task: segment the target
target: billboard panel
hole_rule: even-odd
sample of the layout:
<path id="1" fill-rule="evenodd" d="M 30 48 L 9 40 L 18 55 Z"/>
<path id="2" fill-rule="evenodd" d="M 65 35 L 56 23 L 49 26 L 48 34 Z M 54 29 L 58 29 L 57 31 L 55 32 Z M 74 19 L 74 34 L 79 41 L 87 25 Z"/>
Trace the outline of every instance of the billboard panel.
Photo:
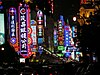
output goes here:
<path id="1" fill-rule="evenodd" d="M 32 41 L 33 45 L 37 45 L 37 37 L 36 30 L 36 26 L 31 26 L 32 30 L 32 35 L 31 33 L 32 40 L 33 42 Z"/>
<path id="2" fill-rule="evenodd" d="M 19 43 L 20 47 L 19 45 L 20 49 L 20 54 L 24 57 L 26 58 L 30 56 L 32 53 L 30 49 L 30 45 L 32 42 L 31 35 L 32 29 L 30 27 L 30 10 L 29 5 L 22 3 L 24 4 L 20 3 L 19 8 Z"/>
<path id="3" fill-rule="evenodd" d="M 0 13 L 0 45 L 4 44 L 5 42 L 5 35 L 4 22 L 4 14 L 2 13 Z"/>
<path id="4" fill-rule="evenodd" d="M 42 44 L 43 42 L 43 38 L 38 38 L 38 44 Z"/>
<path id="5" fill-rule="evenodd" d="M 19 30 L 20 28 L 20 35 L 19 33 L 20 37 L 20 49 L 22 54 L 27 54 L 28 50 L 27 52 L 28 49 L 27 44 L 28 46 L 28 41 L 27 36 L 28 38 L 28 34 L 27 31 L 28 33 L 27 24 L 26 18 L 27 20 L 27 16 L 26 13 L 27 15 L 26 9 L 27 11 L 26 7 L 20 7 L 20 25 Z"/>
<path id="6" fill-rule="evenodd" d="M 54 46 L 58 46 L 58 42 L 57 37 L 58 39 L 57 34 L 57 30 L 58 29 L 54 28 Z"/>
<path id="7" fill-rule="evenodd" d="M 16 21 L 17 23 L 16 19 L 17 21 L 16 14 L 16 9 L 13 7 L 12 6 L 9 10 L 9 28 L 10 32 L 9 30 L 10 38 L 10 42 L 11 44 L 15 44 L 17 42 L 16 38 L 17 40 L 16 27 Z"/>

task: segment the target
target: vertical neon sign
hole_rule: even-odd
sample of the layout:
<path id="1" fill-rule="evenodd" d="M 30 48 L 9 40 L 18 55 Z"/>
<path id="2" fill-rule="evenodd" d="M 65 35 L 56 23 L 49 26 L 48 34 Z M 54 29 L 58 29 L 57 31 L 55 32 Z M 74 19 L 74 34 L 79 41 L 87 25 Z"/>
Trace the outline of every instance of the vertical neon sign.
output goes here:
<path id="1" fill-rule="evenodd" d="M 9 22 L 9 32 L 10 38 L 9 36 L 10 40 L 9 41 L 11 45 L 15 48 L 15 52 L 16 51 L 20 50 L 18 48 L 18 35 L 17 22 L 17 16 L 16 11 L 17 13 L 16 8 L 12 7 L 10 7 L 9 10 L 9 20 L 8 18 Z"/>
<path id="2" fill-rule="evenodd" d="M 12 7 L 9 9 L 9 20 L 10 32 L 10 42 L 11 44 L 15 44 L 16 42 L 16 9 Z"/>
<path id="3" fill-rule="evenodd" d="M 20 28 L 19 35 L 20 49 L 20 53 L 22 56 L 26 58 L 30 56 L 31 54 L 30 49 L 30 45 L 32 41 L 31 40 L 30 36 L 31 32 L 30 23 L 30 18 L 29 11 L 30 13 L 29 6 L 26 4 L 20 4 L 19 9 L 19 30 Z"/>
<path id="4" fill-rule="evenodd" d="M 37 24 L 35 20 L 31 20 L 31 27 L 32 31 L 31 35 L 32 41 L 31 48 L 32 54 L 35 52 L 37 52 L 37 25 L 36 27 Z"/>
<path id="5" fill-rule="evenodd" d="M 72 36 L 73 38 L 77 37 L 77 26 L 72 26 Z"/>
<path id="6" fill-rule="evenodd" d="M 54 46 L 58 46 L 57 34 L 57 28 L 54 28 Z"/>
<path id="7" fill-rule="evenodd" d="M 69 26 L 64 26 L 64 38 L 65 36 L 64 43 L 65 47 L 70 46 L 70 41 L 69 30 Z"/>
<path id="8" fill-rule="evenodd" d="M 64 45 L 64 41 L 63 43 L 64 40 L 63 31 L 62 21 L 59 21 L 58 26 L 58 45 Z"/>
<path id="9" fill-rule="evenodd" d="M 64 30 L 62 25 L 62 21 L 60 21 L 62 20 L 58 21 L 58 50 L 62 50 L 63 52 L 64 48 L 64 32 L 63 34 Z"/>
<path id="10" fill-rule="evenodd" d="M 9 22 L 9 30 L 10 40 L 9 40 L 11 45 L 15 48 L 16 51 L 18 51 L 18 38 L 17 25 L 16 27 L 17 21 L 16 8 L 12 7 L 10 7 L 9 10 L 9 20 L 8 18 Z"/>
<path id="11" fill-rule="evenodd" d="M 38 28 L 37 26 L 38 30 L 37 28 L 38 32 L 38 44 L 42 44 L 43 42 L 43 12 L 40 10 L 38 10 L 37 15 L 37 20 Z"/>
<path id="12" fill-rule="evenodd" d="M 40 10 L 38 10 L 37 13 L 37 22 L 38 26 L 37 29 L 38 33 L 37 31 L 38 35 L 38 42 L 37 40 L 38 44 L 38 52 L 41 54 L 43 50 L 41 45 L 43 44 L 44 38 L 43 40 L 44 35 L 43 22 L 43 12 Z"/>

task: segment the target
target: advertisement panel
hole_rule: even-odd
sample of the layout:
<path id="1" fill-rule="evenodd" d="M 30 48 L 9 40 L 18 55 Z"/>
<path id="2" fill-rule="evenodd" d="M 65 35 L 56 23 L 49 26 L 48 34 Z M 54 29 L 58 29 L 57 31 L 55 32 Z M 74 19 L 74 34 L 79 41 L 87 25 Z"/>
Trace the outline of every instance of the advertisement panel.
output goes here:
<path id="1" fill-rule="evenodd" d="M 4 44 L 5 42 L 5 30 L 4 27 L 5 29 L 4 24 L 4 14 L 2 13 L 0 13 L 0 45 Z"/>
<path id="2" fill-rule="evenodd" d="M 37 22 L 38 20 L 37 24 L 39 25 L 43 25 L 43 12 L 40 10 L 38 10 L 37 15 Z"/>
<path id="3" fill-rule="evenodd" d="M 71 37 L 70 36 L 70 27 L 68 26 L 64 26 L 64 45 L 65 47 L 70 46 Z"/>
<path id="4" fill-rule="evenodd" d="M 33 45 L 37 45 L 37 37 L 36 30 L 36 26 L 31 26 L 32 30 L 32 35 L 31 33 L 32 40 L 33 42 L 32 41 Z"/>
<path id="5" fill-rule="evenodd" d="M 43 37 L 43 26 L 42 25 L 38 25 L 38 37 Z"/>
<path id="6" fill-rule="evenodd" d="M 73 38 L 77 37 L 77 26 L 72 26 L 72 36 Z"/>
<path id="7" fill-rule="evenodd" d="M 37 52 L 37 24 L 35 20 L 31 20 L 31 27 L 32 31 L 31 36 L 32 40 L 31 49 L 33 55 L 33 52 Z"/>
<path id="8" fill-rule="evenodd" d="M 27 52 L 28 48 L 28 41 L 27 36 L 28 38 L 28 32 L 27 34 L 28 30 L 27 25 L 27 20 L 26 22 L 27 18 L 27 14 L 26 10 L 28 10 L 24 7 L 20 7 L 20 35 L 19 33 L 20 37 L 20 46 L 21 54 L 27 54 L 28 50 Z"/>
<path id="9" fill-rule="evenodd" d="M 62 25 L 62 21 L 58 21 L 58 45 L 60 46 L 64 45 L 64 30 Z"/>
<path id="10" fill-rule="evenodd" d="M 43 42 L 43 38 L 38 38 L 38 44 L 42 44 Z"/>
<path id="11" fill-rule="evenodd" d="M 19 51 L 18 44 L 18 35 L 17 22 L 17 11 L 15 7 L 10 7 L 9 10 L 8 17 L 9 31 L 9 39 L 10 45 L 12 45 L 14 47 L 15 51 Z"/>
<path id="12" fill-rule="evenodd" d="M 58 44 L 57 37 L 58 39 L 57 34 L 57 30 L 58 29 L 54 28 L 54 46 L 57 46 Z"/>
<path id="13" fill-rule="evenodd" d="M 20 45 L 19 43 L 20 47 L 20 53 L 23 57 L 27 58 L 28 57 L 32 54 L 30 47 L 30 45 L 32 42 L 31 34 L 32 30 L 30 27 L 30 17 L 29 13 L 30 13 L 29 5 L 25 4 L 21 4 L 20 2 L 19 9 L 19 41 Z"/>
<path id="14" fill-rule="evenodd" d="M 9 30 L 10 38 L 10 42 L 11 44 L 15 44 L 17 41 L 16 26 L 16 24 L 17 20 L 16 22 L 17 18 L 16 15 L 17 17 L 16 13 L 16 9 L 13 7 L 12 6 L 9 10 Z"/>

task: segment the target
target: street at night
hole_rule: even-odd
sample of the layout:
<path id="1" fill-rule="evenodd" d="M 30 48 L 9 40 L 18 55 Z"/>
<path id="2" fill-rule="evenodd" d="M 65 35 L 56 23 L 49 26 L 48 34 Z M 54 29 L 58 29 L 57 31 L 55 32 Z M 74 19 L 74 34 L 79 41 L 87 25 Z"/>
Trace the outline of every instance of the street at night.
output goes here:
<path id="1" fill-rule="evenodd" d="M 100 0 L 73 0 L 68 2 L 67 0 L 0 0 L 0 75 L 100 75 L 100 56 L 99 52 L 100 48 L 99 41 L 100 43 L 100 34 L 99 36 L 100 28 Z"/>

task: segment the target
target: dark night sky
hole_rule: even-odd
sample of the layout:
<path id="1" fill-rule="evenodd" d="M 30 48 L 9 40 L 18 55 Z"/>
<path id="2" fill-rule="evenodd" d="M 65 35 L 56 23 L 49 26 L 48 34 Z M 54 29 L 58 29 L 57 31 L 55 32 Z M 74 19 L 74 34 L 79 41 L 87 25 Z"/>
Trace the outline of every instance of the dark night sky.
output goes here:
<path id="1" fill-rule="evenodd" d="M 70 15 L 75 15 L 76 13 L 77 11 L 78 13 L 80 2 L 80 0 L 54 0 L 54 18 L 56 21 L 59 17 L 59 15 L 63 15 L 65 19 L 65 20 L 70 17 L 72 16 Z"/>
<path id="2" fill-rule="evenodd" d="M 70 18 L 72 15 L 76 15 L 77 12 L 79 11 L 80 0 L 53 0 L 54 1 L 54 14 L 53 17 L 55 21 L 59 19 L 59 15 L 63 15 L 64 17 L 65 21 L 67 18 Z M 44 2 L 47 3 L 48 0 L 32 0 L 33 2 L 32 8 L 34 8 L 35 2 L 39 3 L 39 6 L 42 7 L 43 10 L 43 7 L 42 6 L 43 6 L 43 4 Z M 13 1 L 13 0 L 4 0 L 4 1 Z M 14 0 L 16 2 L 16 1 L 22 1 L 22 0 Z M 9 3 L 8 5 L 12 4 L 12 3 Z M 43 1 L 45 1 L 43 2 Z M 47 5 L 47 4 L 46 5 Z"/>

